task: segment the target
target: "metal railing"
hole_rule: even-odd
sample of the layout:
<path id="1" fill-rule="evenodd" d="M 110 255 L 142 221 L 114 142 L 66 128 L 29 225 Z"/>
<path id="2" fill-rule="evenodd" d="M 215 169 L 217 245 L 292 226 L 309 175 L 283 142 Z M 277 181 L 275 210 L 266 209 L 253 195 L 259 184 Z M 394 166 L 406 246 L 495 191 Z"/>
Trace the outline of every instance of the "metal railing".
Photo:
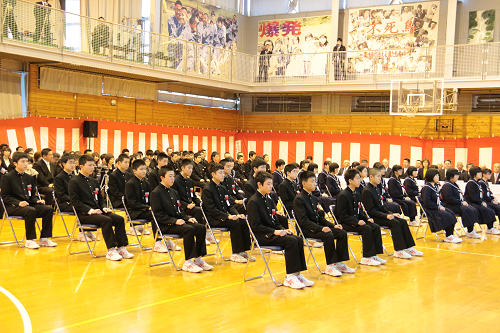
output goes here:
<path id="1" fill-rule="evenodd" d="M 421 47 L 417 46 L 403 49 L 368 50 L 360 51 L 282 54 L 278 49 L 271 55 L 248 55 L 225 48 L 218 48 L 211 45 L 184 40 L 70 13 L 53 8 L 44 7 L 21 0 L 0 0 L 2 34 L 0 42 L 9 44 L 28 45 L 65 54 L 78 54 L 111 62 L 133 63 L 138 66 L 194 76 L 250 85 L 284 85 L 366 83 L 387 83 L 394 79 L 427 79 L 444 77 L 448 80 L 485 80 L 500 77 L 500 43 Z"/>

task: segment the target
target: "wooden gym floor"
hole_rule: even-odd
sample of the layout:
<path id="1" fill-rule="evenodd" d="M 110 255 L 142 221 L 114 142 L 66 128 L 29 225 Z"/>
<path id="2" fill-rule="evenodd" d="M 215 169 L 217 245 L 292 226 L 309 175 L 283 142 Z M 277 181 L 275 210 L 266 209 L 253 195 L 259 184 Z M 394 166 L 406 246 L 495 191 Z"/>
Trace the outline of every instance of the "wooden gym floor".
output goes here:
<path id="1" fill-rule="evenodd" d="M 389 258 L 387 264 L 380 267 L 357 266 L 352 258 L 347 264 L 356 268 L 356 273 L 336 278 L 320 274 L 311 262 L 305 275 L 316 283 L 315 287 L 298 290 L 282 287 L 277 288 L 268 276 L 245 283 L 242 278 L 245 265 L 223 261 L 218 257 L 209 257 L 205 260 L 216 267 L 214 271 L 197 274 L 174 271 L 170 265 L 148 268 L 149 252 L 141 252 L 137 246 L 129 248 L 136 258 L 113 263 L 103 258 L 93 259 L 87 254 L 67 256 L 68 238 L 57 238 L 58 247 L 29 250 L 12 245 L 0 245 L 0 285 L 15 296 L 25 306 L 35 332 L 312 332 L 499 332 L 500 308 L 500 271 L 500 236 L 485 235 L 479 240 L 467 239 L 460 245 L 438 242 L 433 234 L 428 233 L 425 239 L 417 240 L 417 248 L 425 253 L 424 257 L 408 260 Z M 23 332 L 21 314 L 12 301 L 0 292 L 0 332 Z M 273 254 L 271 267 L 280 282 L 284 276 L 284 258 Z M 251 265 L 250 273 L 261 272 L 264 264 L 259 256 Z M 356 255 L 360 255 L 361 243 L 353 236 L 349 241 Z M 325 265 L 323 249 L 315 249 L 314 252 L 323 269 Z M 10 240 L 12 235 L 5 224 L 0 241 Z M 389 252 L 393 251 L 391 237 L 387 234 L 383 240 Z M 55 226 L 55 234 L 62 234 L 63 228 L 59 218 Z M 223 239 L 223 253 L 230 255 L 230 245 Z M 24 231 L 23 223 L 16 222 L 16 232 L 21 235 Z M 105 252 L 104 241 L 100 241 L 97 247 L 100 254 Z M 75 249 L 84 248 L 85 244 L 77 241 Z M 177 251 L 176 259 L 182 262 L 183 255 Z M 154 254 L 157 260 L 168 255 Z"/>

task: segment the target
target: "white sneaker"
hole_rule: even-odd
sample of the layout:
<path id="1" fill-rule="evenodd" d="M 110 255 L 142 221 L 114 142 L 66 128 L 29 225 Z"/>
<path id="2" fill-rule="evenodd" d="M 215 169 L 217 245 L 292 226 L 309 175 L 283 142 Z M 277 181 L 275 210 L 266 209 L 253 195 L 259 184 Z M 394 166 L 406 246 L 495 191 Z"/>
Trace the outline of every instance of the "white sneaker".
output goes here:
<path id="1" fill-rule="evenodd" d="M 382 264 L 386 264 L 387 262 L 387 261 L 377 256 L 375 256 L 371 258 L 373 258 L 373 259 L 381 263 Z"/>
<path id="2" fill-rule="evenodd" d="M 323 242 L 314 242 L 312 245 L 312 247 L 316 248 L 320 248 L 323 247 Z"/>
<path id="3" fill-rule="evenodd" d="M 492 228 L 487 230 L 487 234 L 499 235 L 500 234 L 500 230 L 499 230 L 494 227 Z"/>
<path id="4" fill-rule="evenodd" d="M 297 279 L 303 284 L 307 287 L 312 287 L 314 284 L 314 282 L 307 279 L 301 274 L 299 273 L 300 274 L 296 275 Z"/>
<path id="5" fill-rule="evenodd" d="M 413 256 L 403 250 L 399 251 L 394 252 L 394 256 L 395 258 L 406 259 L 411 259 L 412 257 Z"/>
<path id="6" fill-rule="evenodd" d="M 198 273 L 203 271 L 203 268 L 202 268 L 194 263 L 192 260 L 186 260 L 183 265 L 182 270 L 193 273 Z"/>
<path id="7" fill-rule="evenodd" d="M 466 232 L 466 237 L 472 238 L 476 239 L 481 238 L 481 234 L 480 236 L 476 231 L 477 230 L 473 230 L 473 231 L 469 233 L 470 232 Z"/>
<path id="8" fill-rule="evenodd" d="M 415 220 L 411 221 L 407 224 L 410 226 L 417 227 L 421 224 Z"/>
<path id="9" fill-rule="evenodd" d="M 90 231 L 86 232 L 87 239 L 88 238 L 93 241 L 100 241 L 100 238 L 95 235 Z"/>
<path id="10" fill-rule="evenodd" d="M 87 235 L 87 236 L 83 233 L 81 231 L 77 237 L 77 240 L 82 242 L 86 242 L 85 237 L 87 237 L 87 242 L 93 241 L 92 240 L 88 234 Z"/>
<path id="11" fill-rule="evenodd" d="M 57 243 L 53 242 L 51 239 L 47 238 L 40 238 L 39 242 L 39 246 L 48 247 L 56 247 L 57 245 Z"/>
<path id="12" fill-rule="evenodd" d="M 239 254 L 232 254 L 231 258 L 229 259 L 232 261 L 239 263 L 246 263 L 247 261 L 248 260 L 244 258 L 244 257 Z"/>
<path id="13" fill-rule="evenodd" d="M 348 267 L 345 263 L 341 262 L 335 263 L 336 269 L 342 273 L 348 273 L 352 274 L 356 272 L 355 271 L 353 268 Z"/>
<path id="14" fill-rule="evenodd" d="M 38 249 L 40 246 L 33 240 L 26 240 L 25 245 L 26 248 L 31 249 Z"/>
<path id="15" fill-rule="evenodd" d="M 342 276 L 342 274 L 337 268 L 335 264 L 331 264 L 326 266 L 325 274 L 333 276 L 338 277 Z"/>
<path id="16" fill-rule="evenodd" d="M 123 257 L 119 254 L 115 248 L 110 248 L 112 249 L 109 249 L 106 255 L 106 259 L 114 261 L 120 261 Z"/>
<path id="17" fill-rule="evenodd" d="M 250 256 L 245 252 L 241 252 L 243 253 L 238 254 L 247 260 L 250 259 L 251 263 L 252 262 L 256 261 L 256 258 L 252 256 L 248 257 Z"/>
<path id="18" fill-rule="evenodd" d="M 140 225 L 136 227 L 136 230 L 142 234 L 147 235 L 151 234 L 149 233 L 151 232 L 144 227 L 146 226 L 141 225 Z"/>
<path id="19" fill-rule="evenodd" d="M 372 258 L 369 258 L 363 257 L 360 263 L 360 264 L 364 265 L 373 266 L 378 266 L 382 264 L 378 261 Z"/>
<path id="20" fill-rule="evenodd" d="M 404 251 L 409 254 L 413 256 L 423 256 L 423 252 L 419 251 L 414 248 L 407 248 L 409 249 L 405 249 Z"/>
<path id="21" fill-rule="evenodd" d="M 219 242 L 219 241 L 215 239 L 215 237 L 211 234 L 213 233 L 207 232 L 206 235 L 206 239 L 209 243 L 210 244 L 214 244 Z"/>
<path id="22" fill-rule="evenodd" d="M 167 253 L 168 251 L 166 246 L 164 245 L 162 241 L 156 241 L 154 247 L 154 252 L 163 253 Z"/>
<path id="23" fill-rule="evenodd" d="M 134 256 L 134 254 L 129 253 L 126 248 L 122 246 L 118 250 L 118 254 L 123 257 L 121 258 L 128 259 L 132 259 Z"/>
<path id="24" fill-rule="evenodd" d="M 166 239 L 166 243 L 169 250 L 181 251 L 182 250 L 181 247 L 175 245 L 172 241 L 173 240 L 168 239 L 167 241 Z"/>
<path id="25" fill-rule="evenodd" d="M 129 228 L 126 234 L 128 235 L 135 236 L 136 234 L 137 233 L 137 236 L 141 236 L 141 232 L 140 232 L 138 227 L 135 228 L 135 231 L 136 233 L 134 233 L 134 229 L 133 227 L 129 227 Z"/>
<path id="26" fill-rule="evenodd" d="M 205 240 L 206 244 L 206 245 L 210 245 L 211 244 L 209 240 L 207 239 Z"/>
<path id="27" fill-rule="evenodd" d="M 381 235 L 386 235 L 387 234 L 382 228 L 381 231 Z"/>
<path id="28" fill-rule="evenodd" d="M 284 255 L 284 251 L 272 251 L 272 254 L 280 255 Z"/>
<path id="29" fill-rule="evenodd" d="M 200 258 L 196 258 L 194 262 L 194 263 L 200 267 L 204 270 L 208 271 L 213 270 L 214 267 L 208 264 Z"/>
<path id="30" fill-rule="evenodd" d="M 454 235 L 453 235 L 446 237 L 444 240 L 444 242 L 451 243 L 459 243 L 463 241 L 461 239 L 457 239 Z"/>
<path id="31" fill-rule="evenodd" d="M 453 236 L 458 242 L 462 242 L 463 240 L 459 237 L 453 234 Z"/>
<path id="32" fill-rule="evenodd" d="M 300 281 L 296 275 L 290 274 L 286 276 L 284 282 L 284 286 L 289 287 L 295 289 L 301 289 L 305 288 L 305 285 L 301 282 Z"/>

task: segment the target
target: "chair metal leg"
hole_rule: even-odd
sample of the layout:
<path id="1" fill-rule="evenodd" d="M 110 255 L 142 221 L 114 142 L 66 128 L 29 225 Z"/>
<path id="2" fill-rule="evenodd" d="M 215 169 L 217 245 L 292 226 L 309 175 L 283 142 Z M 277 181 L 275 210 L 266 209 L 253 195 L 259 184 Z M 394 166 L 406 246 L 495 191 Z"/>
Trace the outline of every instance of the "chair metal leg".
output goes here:
<path id="1" fill-rule="evenodd" d="M 383 249 L 386 254 L 386 255 L 391 256 L 395 253 L 394 252 L 392 253 L 388 253 L 388 252 L 384 244 L 381 245 L 383 245 Z M 392 240 L 392 234 L 390 229 L 387 229 L 388 232 L 391 237 Z"/>
<path id="2" fill-rule="evenodd" d="M 418 226 L 415 237 L 417 238 L 415 239 L 422 239 L 426 237 L 426 233 L 428 228 L 428 223 L 425 223 L 424 231 L 424 235 L 420 237 L 416 237 L 418 236 L 419 228 L 420 230 L 420 225 Z"/>
<path id="3" fill-rule="evenodd" d="M 260 254 L 263 259 L 265 264 L 264 271 L 261 275 L 256 276 L 248 278 L 246 278 L 247 271 L 250 261 L 251 260 L 247 260 L 246 269 L 245 267 L 244 276 L 244 280 L 245 282 L 256 279 L 264 277 L 267 268 L 267 270 L 272 280 L 275 284 L 278 287 L 283 285 L 282 283 L 278 283 L 275 279 L 271 272 L 271 271 L 268 265 L 268 262 L 270 259 L 272 252 L 271 250 L 265 250 L 268 251 L 268 259 L 266 260 L 265 256 L 262 251 L 263 250 L 259 247 L 258 247 Z M 251 255 L 255 247 L 255 242 L 252 242 L 252 246 L 250 252 Z"/>
<path id="4" fill-rule="evenodd" d="M 54 213 L 53 219 L 53 223 L 52 225 L 54 226 L 58 215 L 60 216 L 63 223 L 64 227 L 66 231 L 66 235 L 62 235 L 52 236 L 52 238 L 56 238 L 69 237 L 67 238 L 71 239 L 72 234 L 69 233 L 68 229 L 63 216 L 60 211 L 56 210 Z"/>
<path id="5" fill-rule="evenodd" d="M 2 220 L 2 224 L 0 228 L 0 235 L 3 228 L 4 223 L 6 219 L 8 220 L 10 227 L 14 237 L 14 241 L 9 241 L 1 242 L 0 245 L 12 244 L 15 243 L 20 247 L 24 247 L 24 244 L 22 243 L 25 239 L 25 237 L 24 236 L 22 240 L 18 240 L 14 230 L 12 222 L 9 216 L 8 217 L 4 211 L 4 215 Z"/>
<path id="6" fill-rule="evenodd" d="M 148 263 L 149 267 L 153 267 L 171 263 L 176 270 L 182 270 L 182 268 L 179 268 L 175 263 L 173 257 L 174 257 L 175 253 L 175 249 L 173 250 L 174 254 L 174 255 L 172 255 L 170 250 L 169 250 L 165 240 L 165 237 L 162 237 L 162 241 L 167 250 L 167 252 L 170 258 L 170 260 L 152 264 L 151 263 L 154 251 L 155 250 L 152 250 L 150 256 L 149 261 Z M 176 247 L 178 242 L 178 238 L 173 245 Z M 156 239 L 158 232 L 158 230 L 155 234 L 155 239 Z"/>
<path id="7" fill-rule="evenodd" d="M 218 254 L 216 253 L 218 252 L 220 256 L 223 260 L 228 261 L 230 260 L 230 258 L 226 258 L 224 257 L 220 248 L 219 244 L 222 240 L 224 235 L 224 231 L 220 231 L 221 236 L 218 242 L 217 239 L 211 227 L 207 221 L 207 226 L 209 231 L 214 239 L 216 240 L 215 244 L 217 249 L 216 251 L 212 253 L 208 253 L 207 256 L 214 255 Z"/>
<path id="8" fill-rule="evenodd" d="M 149 250 L 154 248 L 152 247 L 147 247 L 147 248 L 142 245 L 143 235 L 144 237 L 144 233 L 145 232 L 141 233 L 140 239 L 139 237 L 136 230 L 135 226 L 132 222 L 130 223 L 134 232 L 135 236 L 137 240 L 137 243 L 129 244 L 129 246 L 135 246 L 139 245 L 140 249 L 144 251 Z M 144 229 L 146 228 L 146 224 L 136 224 L 138 225 L 142 225 Z M 155 241 L 156 243 L 156 238 Z"/>
<path id="9" fill-rule="evenodd" d="M 353 255 L 353 259 L 357 262 L 356 263 L 360 264 L 359 263 L 350 245 L 348 243 L 349 252 L 350 250 L 352 257 Z"/>

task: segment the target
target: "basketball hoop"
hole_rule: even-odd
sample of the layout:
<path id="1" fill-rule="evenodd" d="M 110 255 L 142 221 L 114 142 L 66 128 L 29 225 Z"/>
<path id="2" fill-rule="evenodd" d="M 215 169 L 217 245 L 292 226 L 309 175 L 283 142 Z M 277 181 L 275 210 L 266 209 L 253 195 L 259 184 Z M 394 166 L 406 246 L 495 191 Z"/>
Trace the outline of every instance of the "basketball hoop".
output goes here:
<path id="1" fill-rule="evenodd" d="M 408 118 L 409 117 L 415 117 L 420 107 L 419 102 L 417 102 L 413 104 L 406 104 L 402 106 L 402 110 Z"/>

